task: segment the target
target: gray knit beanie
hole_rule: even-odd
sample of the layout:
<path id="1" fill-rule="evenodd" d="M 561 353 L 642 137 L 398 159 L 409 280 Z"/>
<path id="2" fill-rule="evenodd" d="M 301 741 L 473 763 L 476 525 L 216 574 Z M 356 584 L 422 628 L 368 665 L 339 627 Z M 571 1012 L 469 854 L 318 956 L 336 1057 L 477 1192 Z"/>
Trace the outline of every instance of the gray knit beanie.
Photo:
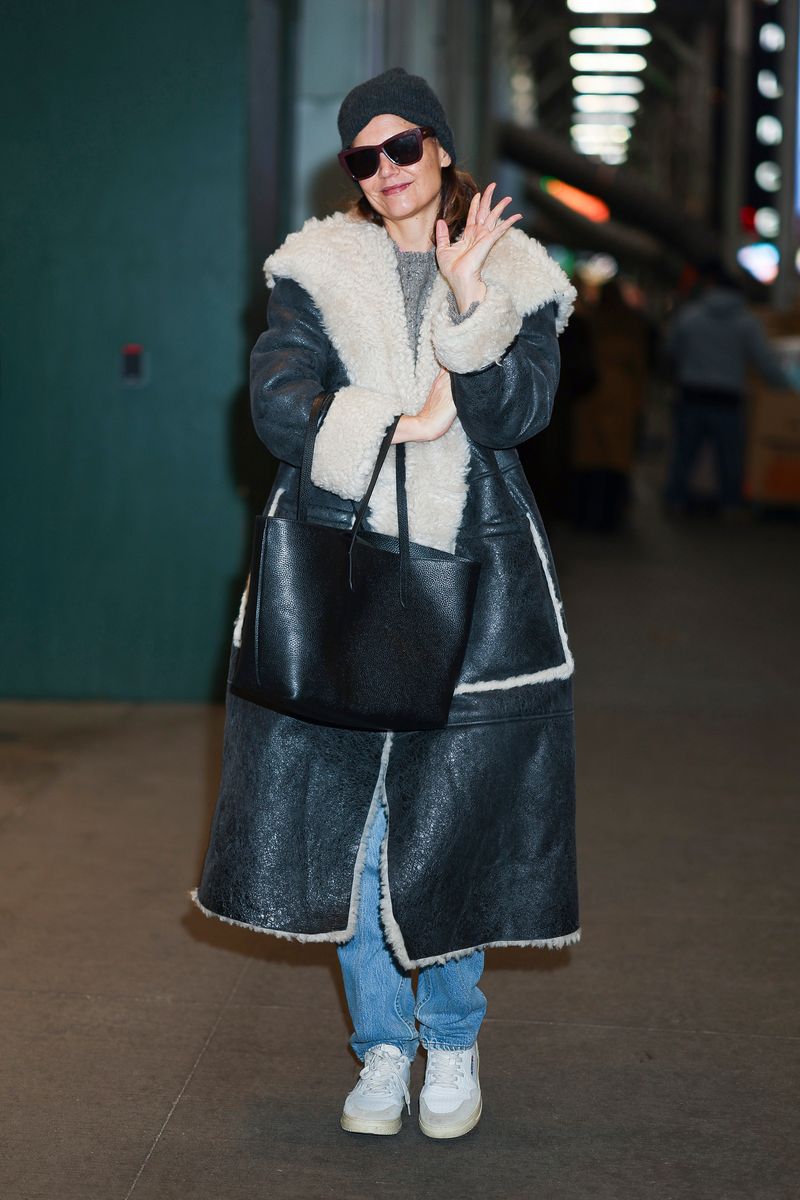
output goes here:
<path id="1" fill-rule="evenodd" d="M 338 125 L 343 149 L 349 148 L 356 136 L 373 117 L 382 114 L 393 114 L 420 126 L 432 126 L 440 144 L 449 154 L 454 164 L 456 157 L 453 135 L 441 103 L 424 78 L 407 73 L 403 68 L 395 67 L 354 87 L 343 100 L 338 115 Z"/>

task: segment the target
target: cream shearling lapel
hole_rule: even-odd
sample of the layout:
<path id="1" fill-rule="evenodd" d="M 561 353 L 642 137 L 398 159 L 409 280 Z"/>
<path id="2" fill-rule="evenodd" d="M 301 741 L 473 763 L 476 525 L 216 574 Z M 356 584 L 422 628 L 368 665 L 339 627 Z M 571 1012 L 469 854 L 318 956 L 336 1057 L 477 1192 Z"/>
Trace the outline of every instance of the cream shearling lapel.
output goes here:
<path id="1" fill-rule="evenodd" d="M 352 384 L 395 399 L 393 412 L 416 413 L 423 406 L 439 367 L 435 347 L 435 328 L 445 325 L 449 288 L 441 274 L 436 275 L 421 321 L 416 367 L 407 335 L 403 298 L 394 250 L 385 228 L 338 212 L 321 220 L 311 218 L 266 260 L 264 267 L 269 288 L 278 277 L 291 277 L 308 292 L 319 311 L 326 331 L 341 360 Z M 470 454 L 468 440 L 457 418 L 446 434 L 431 442 L 406 443 L 409 528 L 411 540 L 453 552 L 466 500 Z M 521 318 L 554 298 L 558 303 L 557 331 L 562 331 L 569 317 L 575 294 L 565 274 L 539 243 L 513 227 L 500 238 L 488 255 L 482 273 L 485 281 L 506 291 L 517 322 L 499 342 L 504 350 L 516 335 Z M 370 502 L 370 525 L 378 531 L 396 535 L 395 450 L 391 448 Z M 470 318 L 456 328 L 462 341 L 469 338 Z"/>
<path id="2" fill-rule="evenodd" d="M 560 334 L 566 326 L 574 307 L 577 292 L 561 267 L 550 255 L 542 244 L 516 227 L 510 227 L 495 244 L 487 257 L 481 273 L 486 283 L 500 285 L 509 295 L 519 317 L 529 315 L 554 299 L 557 303 L 556 333 Z"/>
<path id="3" fill-rule="evenodd" d="M 393 411 L 415 414 L 423 406 L 439 368 L 434 356 L 430 331 L 433 312 L 446 299 L 449 288 L 441 276 L 437 275 L 428 298 L 420 329 L 416 368 L 406 329 L 405 311 L 394 249 L 385 229 L 338 212 L 321 221 L 312 218 L 265 261 L 267 284 L 272 287 L 277 277 L 291 277 L 308 292 L 320 312 L 325 329 L 342 361 L 351 383 L 378 393 L 398 397 Z M 446 434 L 432 442 L 407 443 L 406 449 L 409 531 L 412 541 L 453 552 L 466 500 L 470 445 L 457 418 Z M 373 492 L 369 511 L 371 528 L 396 536 L 395 450 L 392 446 Z"/>

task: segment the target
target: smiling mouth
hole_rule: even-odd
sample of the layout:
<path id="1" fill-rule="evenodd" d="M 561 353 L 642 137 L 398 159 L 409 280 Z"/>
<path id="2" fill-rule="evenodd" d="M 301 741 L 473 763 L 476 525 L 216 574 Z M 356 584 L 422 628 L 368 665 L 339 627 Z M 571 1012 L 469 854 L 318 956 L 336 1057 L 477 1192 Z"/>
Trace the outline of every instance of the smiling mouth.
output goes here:
<path id="1" fill-rule="evenodd" d="M 392 185 L 382 190 L 384 194 L 388 194 L 402 190 L 411 185 L 408 183 L 405 183 L 397 185 Z"/>

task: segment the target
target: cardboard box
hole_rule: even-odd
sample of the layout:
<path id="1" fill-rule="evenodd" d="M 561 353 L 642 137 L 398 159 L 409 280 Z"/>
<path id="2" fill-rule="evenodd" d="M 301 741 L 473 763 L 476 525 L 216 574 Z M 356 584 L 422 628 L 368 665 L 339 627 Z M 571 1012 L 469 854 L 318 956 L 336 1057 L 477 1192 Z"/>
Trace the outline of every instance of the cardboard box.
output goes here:
<path id="1" fill-rule="evenodd" d="M 770 387 L 754 377 L 751 381 L 748 418 L 744 491 L 748 500 L 758 504 L 778 506 L 800 506 L 800 392 Z M 790 377 L 800 386 L 800 333 L 770 337 L 770 343 Z"/>

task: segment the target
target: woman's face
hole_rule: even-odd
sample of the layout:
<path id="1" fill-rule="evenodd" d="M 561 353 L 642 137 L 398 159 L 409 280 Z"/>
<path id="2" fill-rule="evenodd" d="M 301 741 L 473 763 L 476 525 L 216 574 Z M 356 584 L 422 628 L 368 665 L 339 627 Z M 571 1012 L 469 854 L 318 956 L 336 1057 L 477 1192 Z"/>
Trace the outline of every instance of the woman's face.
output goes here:
<path id="1" fill-rule="evenodd" d="M 407 166 L 396 166 L 381 152 L 378 170 L 375 175 L 361 181 L 359 185 L 372 208 L 390 221 L 399 221 L 416 215 L 435 202 L 437 210 L 441 186 L 441 169 L 452 161 L 450 156 L 439 144 L 435 137 L 429 136 L 423 140 L 423 154 L 420 162 Z M 374 145 L 406 129 L 415 128 L 415 124 L 393 114 L 382 114 L 373 118 L 358 134 L 353 142 L 353 146 Z"/>

